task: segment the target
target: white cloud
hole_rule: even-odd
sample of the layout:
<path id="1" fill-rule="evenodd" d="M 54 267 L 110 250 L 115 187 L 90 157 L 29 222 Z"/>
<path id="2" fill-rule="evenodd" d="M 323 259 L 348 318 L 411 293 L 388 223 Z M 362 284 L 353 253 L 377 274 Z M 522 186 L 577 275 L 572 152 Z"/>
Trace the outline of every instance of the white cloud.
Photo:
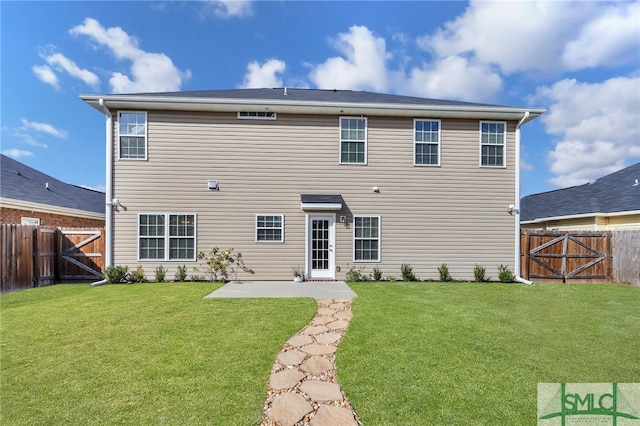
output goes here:
<path id="1" fill-rule="evenodd" d="M 567 44 L 562 57 L 563 62 L 570 69 L 578 69 L 603 65 L 617 65 L 633 60 L 637 62 L 640 50 L 640 2 L 627 3 L 622 2 L 605 6 L 599 15 L 583 27 L 578 37 Z"/>
<path id="2" fill-rule="evenodd" d="M 3 150 L 2 153 L 7 156 L 16 159 L 31 157 L 34 155 L 32 152 L 24 150 L 17 149 L 15 148 L 10 148 L 12 149 Z"/>
<path id="3" fill-rule="evenodd" d="M 570 79 L 559 81 L 552 86 L 539 88 L 536 95 L 536 99 L 544 99 L 551 103 L 548 113 L 541 117 L 548 133 L 560 136 L 560 140 L 548 156 L 551 171 L 557 176 L 549 181 L 559 187 L 582 184 L 615 171 L 625 166 L 627 158 L 640 157 L 640 127 L 637 122 L 640 115 L 640 77 L 617 77 L 598 83 L 585 83 Z"/>
<path id="4" fill-rule="evenodd" d="M 50 124 L 37 122 L 33 122 L 25 119 L 20 119 L 24 129 L 28 129 L 33 130 L 40 133 L 44 133 L 54 137 L 63 139 L 68 136 L 68 132 L 64 130 L 56 128 Z"/>
<path id="5" fill-rule="evenodd" d="M 82 24 L 69 30 L 72 35 L 85 35 L 100 45 L 107 48 L 119 59 L 131 61 L 130 76 L 115 71 L 110 79 L 111 90 L 115 93 L 176 91 L 180 90 L 183 80 L 190 78 L 190 70 L 182 71 L 175 66 L 170 58 L 163 53 L 150 53 L 139 48 L 137 38 L 128 35 L 121 27 L 114 27 L 106 29 L 96 20 L 91 18 L 86 18 Z"/>
<path id="6" fill-rule="evenodd" d="M 310 79 L 319 89 L 344 89 L 385 91 L 389 90 L 389 72 L 387 68 L 387 61 L 390 56 L 386 50 L 385 38 L 377 37 L 365 26 L 352 26 L 347 33 L 340 33 L 334 43 L 334 47 L 345 57 L 333 57 L 328 59 L 323 63 L 314 67 L 310 74 Z"/>
<path id="7" fill-rule="evenodd" d="M 41 56 L 50 66 L 59 71 L 65 71 L 70 75 L 81 80 L 88 85 L 93 87 L 97 87 L 100 81 L 97 75 L 87 69 L 83 69 L 77 66 L 76 63 L 63 55 L 59 53 L 54 53 L 49 55 L 41 54 Z"/>
<path id="8" fill-rule="evenodd" d="M 39 65 L 37 66 L 33 66 L 32 70 L 39 80 L 51 86 L 55 89 L 59 89 L 58 79 L 54 71 L 49 67 L 45 65 Z"/>
<path id="9" fill-rule="evenodd" d="M 525 1 L 497 2 L 473 0 L 463 14 L 449 22 L 433 34 L 418 38 L 418 45 L 439 57 L 462 55 L 471 57 L 483 63 L 498 66 L 503 73 L 509 74 L 521 71 L 575 69 L 638 61 L 638 39 L 639 3 L 617 2 L 609 3 L 577 1 Z"/>
<path id="10" fill-rule="evenodd" d="M 459 99 L 469 101 L 490 100 L 496 97 L 502 87 L 502 80 L 499 75 L 481 64 L 473 63 L 462 57 L 447 57 L 436 61 L 421 68 L 413 68 L 410 72 L 406 83 L 410 92 L 417 95 L 432 98 Z"/>
<path id="11" fill-rule="evenodd" d="M 252 0 L 206 0 L 203 2 L 212 8 L 215 15 L 220 18 L 243 17 L 252 15 Z"/>
<path id="12" fill-rule="evenodd" d="M 271 59 L 262 64 L 257 61 L 253 61 L 247 65 L 247 72 L 244 78 L 243 88 L 266 88 L 283 87 L 282 80 L 276 74 L 284 73 L 286 66 L 285 62 L 277 59 Z"/>

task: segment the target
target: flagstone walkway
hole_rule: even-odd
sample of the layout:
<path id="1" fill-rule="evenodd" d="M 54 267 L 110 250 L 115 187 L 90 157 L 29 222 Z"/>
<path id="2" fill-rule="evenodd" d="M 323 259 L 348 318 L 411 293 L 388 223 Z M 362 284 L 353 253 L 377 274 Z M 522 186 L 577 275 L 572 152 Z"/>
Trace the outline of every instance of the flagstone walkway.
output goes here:
<path id="1" fill-rule="evenodd" d="M 337 382 L 335 371 L 335 354 L 338 344 L 344 335 L 352 316 L 350 299 L 322 299 L 317 301 L 318 307 L 317 314 L 307 326 L 288 340 L 278 355 L 270 376 L 268 394 L 265 402 L 261 426 L 357 426 L 362 425 Z"/>

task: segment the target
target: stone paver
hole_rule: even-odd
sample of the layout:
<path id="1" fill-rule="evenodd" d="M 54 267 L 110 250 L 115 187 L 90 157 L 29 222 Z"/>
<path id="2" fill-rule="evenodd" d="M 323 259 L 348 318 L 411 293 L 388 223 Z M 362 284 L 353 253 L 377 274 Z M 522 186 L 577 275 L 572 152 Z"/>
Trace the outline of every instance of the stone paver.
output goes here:
<path id="1" fill-rule="evenodd" d="M 328 405 L 324 405 L 319 407 L 315 416 L 311 419 L 310 426 L 324 426 L 328 425 L 339 426 L 358 426 L 357 422 L 354 418 L 352 411 L 344 408 Z"/>
<path id="2" fill-rule="evenodd" d="M 284 366 L 297 366 L 301 364 L 304 360 L 307 354 L 294 349 L 286 352 L 281 352 L 277 357 L 278 362 Z"/>
<path id="3" fill-rule="evenodd" d="M 287 343 L 289 345 L 294 347 L 298 347 L 306 345 L 313 343 L 313 338 L 309 335 L 296 335 L 290 339 Z"/>
<path id="4" fill-rule="evenodd" d="M 304 381 L 300 387 L 300 390 L 308 395 L 313 401 L 322 402 L 339 401 L 343 400 L 343 396 L 339 384 L 335 383 L 325 382 L 317 380 L 311 380 L 307 381 Z"/>
<path id="5" fill-rule="evenodd" d="M 303 419 L 306 414 L 310 413 L 313 409 L 310 403 L 305 400 L 301 395 L 293 393 L 284 393 L 276 397 L 267 412 L 267 416 L 272 420 L 285 426 L 291 426 Z"/>
<path id="6" fill-rule="evenodd" d="M 306 373 L 314 375 L 318 375 L 326 371 L 329 371 L 333 369 L 333 365 L 327 358 L 320 356 L 310 356 L 305 362 L 300 365 L 300 370 Z"/>
<path id="7" fill-rule="evenodd" d="M 260 426 L 296 425 L 327 426 L 358 426 L 360 423 L 350 404 L 345 398 L 335 377 L 335 353 L 352 316 L 350 299 L 322 299 L 317 301 L 318 305 L 317 314 L 306 327 L 287 341 L 282 351 L 278 354 L 269 382 L 269 387 Z"/>
<path id="8" fill-rule="evenodd" d="M 296 369 L 287 369 L 280 372 L 272 374 L 270 378 L 269 385 L 272 389 L 276 390 L 280 390 L 289 389 L 296 385 L 305 377 L 304 373 Z"/>

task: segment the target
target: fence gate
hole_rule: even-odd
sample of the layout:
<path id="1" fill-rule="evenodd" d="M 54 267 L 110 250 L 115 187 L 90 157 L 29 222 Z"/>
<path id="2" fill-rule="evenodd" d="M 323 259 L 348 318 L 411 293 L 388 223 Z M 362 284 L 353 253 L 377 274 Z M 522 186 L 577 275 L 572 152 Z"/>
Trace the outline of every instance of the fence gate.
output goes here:
<path id="1" fill-rule="evenodd" d="M 611 277 L 611 236 L 609 232 L 572 232 L 566 233 L 560 232 L 522 231 L 521 236 L 521 242 L 523 259 L 522 274 L 529 279 L 558 280 L 565 282 L 569 280 L 588 281 L 609 281 Z"/>
<path id="2" fill-rule="evenodd" d="M 60 278 L 63 282 L 70 280 L 84 280 L 101 279 L 104 262 L 102 254 L 104 251 L 104 228 L 96 229 L 60 229 L 59 248 L 59 258 Z"/>

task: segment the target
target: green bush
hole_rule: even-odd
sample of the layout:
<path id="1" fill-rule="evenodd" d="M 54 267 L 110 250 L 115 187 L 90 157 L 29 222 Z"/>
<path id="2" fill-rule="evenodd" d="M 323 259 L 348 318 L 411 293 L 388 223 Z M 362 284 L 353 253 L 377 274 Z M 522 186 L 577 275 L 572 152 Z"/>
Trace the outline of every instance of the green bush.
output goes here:
<path id="1" fill-rule="evenodd" d="M 502 264 L 498 266 L 498 277 L 501 282 L 506 283 L 510 283 L 514 282 L 515 278 L 515 276 L 509 267 Z"/>
<path id="2" fill-rule="evenodd" d="M 417 277 L 415 275 L 412 271 L 412 267 L 408 264 L 405 263 L 401 265 L 401 273 L 403 281 L 408 282 L 414 281 L 418 281 Z"/>
<path id="3" fill-rule="evenodd" d="M 175 274 L 175 281 L 179 282 L 183 282 L 186 281 L 187 275 L 187 269 L 186 265 L 180 265 L 177 267 L 177 271 Z"/>
<path id="4" fill-rule="evenodd" d="M 357 268 L 353 265 L 346 274 L 346 281 L 351 282 L 357 282 L 368 281 L 368 277 L 363 273 L 364 267 Z"/>
<path id="5" fill-rule="evenodd" d="M 165 268 L 161 265 L 160 265 L 156 267 L 154 271 L 155 275 L 155 281 L 158 282 L 164 282 L 165 280 L 167 269 Z"/>
<path id="6" fill-rule="evenodd" d="M 442 263 L 438 268 L 439 276 L 441 282 L 445 282 L 453 280 L 452 279 L 449 273 L 448 265 L 444 263 Z"/>
<path id="7" fill-rule="evenodd" d="M 488 281 L 488 279 L 486 276 L 486 268 L 483 267 L 477 264 L 474 267 L 474 277 L 476 282 L 481 282 Z"/>
<path id="8" fill-rule="evenodd" d="M 138 283 L 142 283 L 145 279 L 145 272 L 142 266 L 138 265 L 135 271 L 133 271 L 131 275 L 134 282 Z"/>
<path id="9" fill-rule="evenodd" d="M 372 276 L 373 276 L 373 280 L 377 281 L 381 281 L 382 277 L 382 272 L 376 265 L 373 269 Z"/>
<path id="10" fill-rule="evenodd" d="M 103 276 L 109 283 L 114 284 L 128 282 L 129 280 L 128 266 L 120 266 L 116 265 L 114 266 L 110 266 L 105 269 Z"/>

